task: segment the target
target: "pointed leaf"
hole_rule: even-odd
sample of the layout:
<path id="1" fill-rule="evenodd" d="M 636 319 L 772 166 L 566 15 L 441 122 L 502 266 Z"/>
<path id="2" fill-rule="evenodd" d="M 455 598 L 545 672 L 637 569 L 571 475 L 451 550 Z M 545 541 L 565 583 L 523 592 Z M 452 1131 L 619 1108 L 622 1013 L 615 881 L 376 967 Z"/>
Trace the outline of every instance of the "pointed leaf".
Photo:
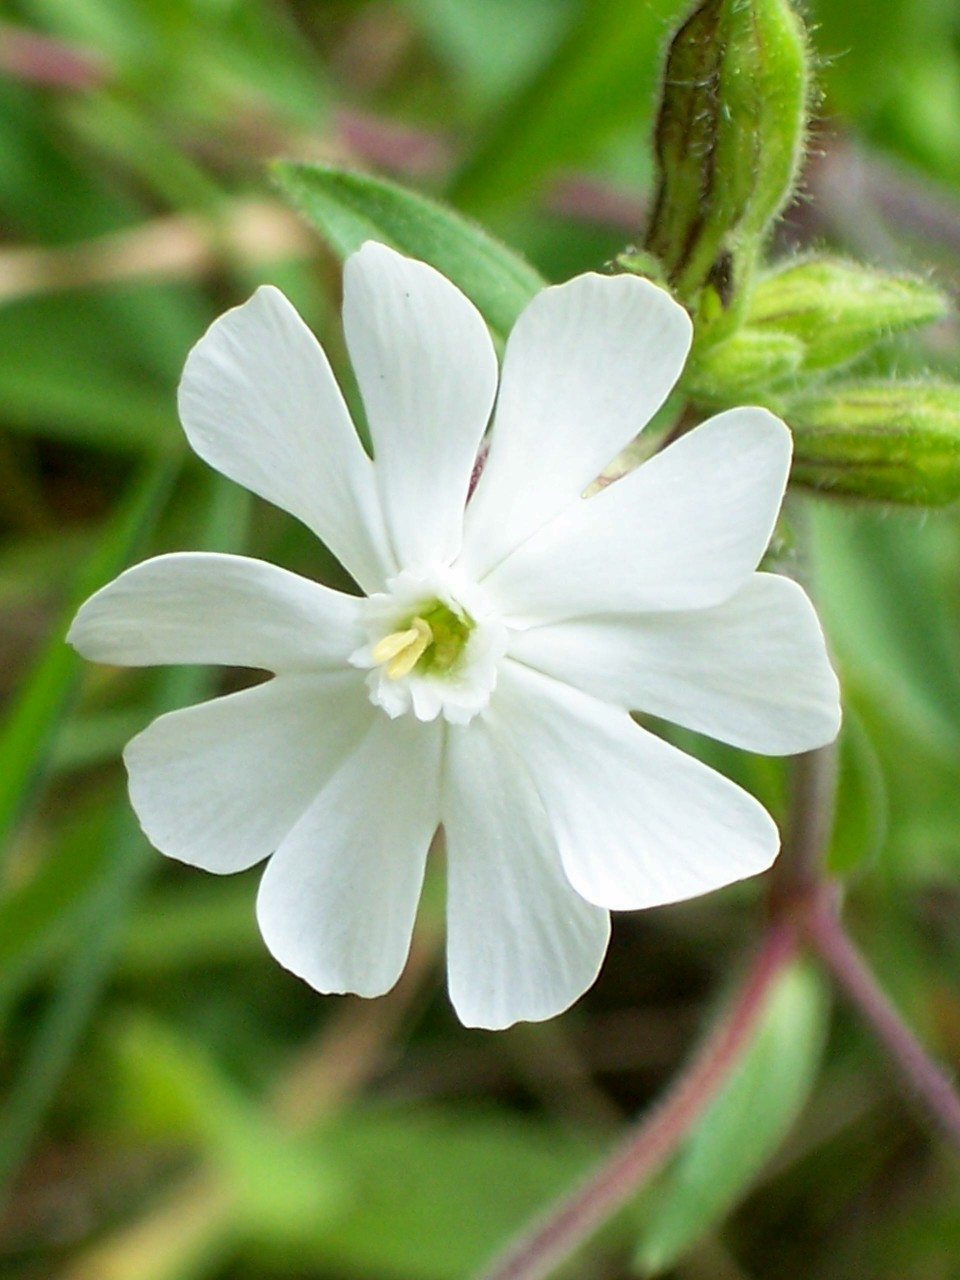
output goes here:
<path id="1" fill-rule="evenodd" d="M 489 235 L 483 228 L 443 205 L 386 180 L 322 165 L 278 161 L 272 171 L 283 194 L 318 231 L 342 259 L 357 250 L 365 240 L 376 240 L 414 257 L 430 263 L 455 284 L 474 302 L 496 335 L 504 337 L 527 302 L 545 283 L 538 273 L 518 255 Z"/>
<path id="2" fill-rule="evenodd" d="M 652 1200 L 652 1216 L 636 1255 L 643 1276 L 662 1275 L 705 1232 L 718 1223 L 745 1194 L 763 1166 L 785 1136 L 804 1105 L 815 1078 L 825 1032 L 827 1005 L 825 993 L 816 973 L 799 962 L 782 974 L 753 1040 L 733 1074 L 707 1110 L 692 1137 L 666 1173 Z"/>

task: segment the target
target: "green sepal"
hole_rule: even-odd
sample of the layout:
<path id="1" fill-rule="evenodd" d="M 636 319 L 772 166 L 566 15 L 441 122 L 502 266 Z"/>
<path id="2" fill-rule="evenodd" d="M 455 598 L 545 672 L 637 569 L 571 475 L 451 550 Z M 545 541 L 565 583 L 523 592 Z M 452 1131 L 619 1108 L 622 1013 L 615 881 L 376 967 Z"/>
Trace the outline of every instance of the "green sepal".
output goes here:
<path id="1" fill-rule="evenodd" d="M 655 139 L 660 182 L 645 248 L 659 259 L 681 298 L 692 298 L 708 281 L 724 308 L 729 306 L 756 256 L 762 236 L 793 190 L 803 155 L 809 87 L 808 63 L 804 29 L 788 0 L 703 0 L 675 35 L 668 53 Z"/>
<path id="2" fill-rule="evenodd" d="M 892 382 L 879 380 L 848 384 L 803 397 L 792 403 L 789 418 L 794 431 L 793 482 L 823 491 L 911 505 L 939 506 L 960 499 L 960 385 L 939 382 Z"/>
<path id="3" fill-rule="evenodd" d="M 921 326 L 942 318 L 950 309 L 949 301 L 941 291 L 927 281 L 912 276 L 888 273 L 853 263 L 822 257 L 793 262 L 757 280 L 747 303 L 745 323 L 768 332 L 788 333 L 805 343 L 804 368 L 811 371 L 834 367 L 856 358 L 882 339 L 905 329 Z"/>
<path id="4" fill-rule="evenodd" d="M 616 270 L 622 273 L 635 275 L 643 277 L 662 287 L 668 287 L 668 282 L 663 266 L 656 257 L 644 250 L 632 246 L 615 256 L 613 264 Z"/>
<path id="5" fill-rule="evenodd" d="M 805 352 L 804 342 L 791 334 L 743 327 L 729 337 L 700 351 L 695 348 L 683 377 L 681 388 L 696 403 L 720 409 L 747 400 L 778 411 L 782 410 L 785 397 L 783 388 L 791 386 L 803 363 Z"/>

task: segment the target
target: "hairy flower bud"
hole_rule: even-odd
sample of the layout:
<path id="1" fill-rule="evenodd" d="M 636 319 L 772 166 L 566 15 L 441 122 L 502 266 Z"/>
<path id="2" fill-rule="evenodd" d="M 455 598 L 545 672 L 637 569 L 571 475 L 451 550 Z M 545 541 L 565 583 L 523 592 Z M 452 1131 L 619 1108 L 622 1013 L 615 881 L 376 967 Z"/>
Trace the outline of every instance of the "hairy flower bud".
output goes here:
<path id="1" fill-rule="evenodd" d="M 761 236 L 792 191 L 802 157 L 809 81 L 804 30 L 788 0 L 703 0 L 675 36 L 669 50 L 655 140 L 660 174 L 656 202 L 645 247 L 661 261 L 680 298 L 690 298 L 708 282 L 726 306 L 740 285 L 739 274 L 755 254 Z"/>
<path id="2" fill-rule="evenodd" d="M 805 347 L 802 340 L 790 333 L 744 327 L 729 337 L 700 351 L 695 348 L 682 387 L 693 400 L 706 406 L 719 407 L 746 400 L 776 409 L 783 406 L 782 386 L 791 384 L 804 361 Z"/>
<path id="3" fill-rule="evenodd" d="M 746 323 L 768 333 L 790 334 L 805 345 L 803 367 L 808 370 L 826 369 L 852 360 L 889 335 L 943 318 L 950 306 L 943 293 L 927 281 L 906 275 L 895 275 L 858 264 L 828 259 L 815 258 L 792 263 L 759 279 L 753 287 L 747 309 Z"/>
<path id="4" fill-rule="evenodd" d="M 868 381 L 824 391 L 795 402 L 791 416 L 794 429 L 794 463 L 792 477 L 795 482 L 829 492 L 915 505 L 941 505 L 960 498 L 960 386 L 941 382 L 903 382 Z"/>

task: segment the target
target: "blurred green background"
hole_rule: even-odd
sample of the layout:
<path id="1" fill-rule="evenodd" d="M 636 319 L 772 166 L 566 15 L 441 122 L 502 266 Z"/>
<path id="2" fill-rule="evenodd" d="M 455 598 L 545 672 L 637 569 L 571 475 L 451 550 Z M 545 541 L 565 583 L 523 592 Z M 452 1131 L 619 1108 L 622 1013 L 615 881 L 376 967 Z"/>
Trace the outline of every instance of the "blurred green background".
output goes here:
<path id="1" fill-rule="evenodd" d="M 363 168 L 443 198 L 484 221 L 552 280 L 599 266 L 641 235 L 653 172 L 649 145 L 659 57 L 685 7 L 672 0 L 24 0 L 0 6 L 0 737 L 0 1276 L 14 1280 L 450 1279 L 466 1275 L 595 1159 L 674 1074 L 761 921 L 762 885 L 748 884 L 693 904 L 618 918 L 609 960 L 594 990 L 559 1022 L 491 1034 L 460 1029 L 442 993 L 442 884 L 431 884 L 409 972 L 393 995 L 373 1003 L 317 997 L 268 958 L 252 920 L 257 872 L 222 881 L 167 862 L 147 847 L 128 808 L 119 756 L 124 741 L 161 710 L 230 688 L 231 674 L 86 669 L 61 641 L 75 604 L 128 563 L 160 550 L 201 548 L 248 552 L 334 582 L 336 569 L 296 523 L 228 486 L 188 456 L 175 416 L 175 387 L 186 352 L 214 316 L 268 279 L 287 290 L 343 369 L 336 260 L 271 190 L 265 164 L 277 154 Z M 712 1200 L 696 1176 L 662 1179 L 570 1266 L 571 1276 L 669 1275 L 692 1280 L 952 1280 L 960 1275 L 960 1193 L 956 1166 L 913 1114 L 868 1035 L 802 970 L 784 988 L 735 1097 L 704 1138 Z M 847 878 L 847 919 L 897 1002 L 939 1056 L 960 1065 L 960 527 L 956 515 L 851 507 L 800 497 L 811 519 L 817 594 L 847 693 L 834 867 Z M 954 0 L 876 0 L 867 8 L 821 0 L 808 6 L 822 87 L 804 193 L 780 231 L 780 251 L 823 244 L 880 265 L 928 270 L 949 293 L 960 286 L 960 13 Z M 873 358 L 877 367 L 958 373 L 958 327 L 949 321 Z M 782 814 L 784 766 L 693 743 Z"/>

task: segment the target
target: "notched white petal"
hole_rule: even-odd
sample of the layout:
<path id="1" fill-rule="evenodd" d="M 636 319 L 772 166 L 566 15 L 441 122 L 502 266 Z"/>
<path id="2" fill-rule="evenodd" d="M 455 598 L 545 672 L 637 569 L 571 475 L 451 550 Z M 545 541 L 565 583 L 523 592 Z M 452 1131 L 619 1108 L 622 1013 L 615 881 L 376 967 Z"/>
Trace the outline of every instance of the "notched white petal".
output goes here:
<path id="1" fill-rule="evenodd" d="M 663 290 L 642 279 L 625 275 L 610 277 L 589 273 L 540 292 L 522 313 L 508 339 L 489 452 L 482 474 L 468 509 L 465 533 L 464 563 L 481 577 L 531 534 L 576 499 L 657 412 L 679 376 L 689 349 L 693 327 L 686 312 Z"/>
<path id="2" fill-rule="evenodd" d="M 343 318 L 345 337 L 363 401 L 373 443 L 379 493 L 396 556 L 401 567 L 416 569 L 433 562 L 449 563 L 460 549 L 464 508 L 475 459 L 491 410 L 497 386 L 497 362 L 489 334 L 480 313 L 458 288 L 428 264 L 408 258 L 381 244 L 368 242 L 345 263 Z"/>
<path id="3" fill-rule="evenodd" d="M 806 751 L 833 741 L 840 725 L 839 686 L 828 657 L 824 637 L 812 605 L 799 585 L 779 575 L 754 574 L 742 589 L 721 605 L 698 611 L 595 616 L 514 633 L 510 652 L 516 659 L 615 705 L 646 712 L 750 751 L 776 755 Z"/>
<path id="4" fill-rule="evenodd" d="M 521 1020 L 538 1021 L 560 1014 L 594 982 L 606 951 L 609 933 L 608 912 L 583 900 L 568 883 L 544 809 L 521 760 L 515 755 L 490 712 L 464 730 L 450 729 L 444 779 L 443 820 L 446 837 L 448 872 L 447 921 L 448 980 L 451 1000 L 461 1021 L 467 1025 L 499 1030 Z"/>
<path id="5" fill-rule="evenodd" d="M 98 662 L 132 666 L 163 664 L 212 664 L 250 667 L 273 671 L 317 670 L 342 667 L 360 640 L 360 601 L 267 563 L 235 555 L 190 552 L 160 556 L 130 568 L 84 602 L 66 637 L 83 656 Z"/>
<path id="6" fill-rule="evenodd" d="M 253 688 L 161 716 L 128 744 L 123 756 L 128 770 L 131 801 L 148 839 L 167 856 L 221 874 L 248 868 L 275 850 L 355 745 L 374 715 L 354 672 L 345 672 L 281 676 Z"/>
<path id="7" fill-rule="evenodd" d="M 376 712 L 363 742 L 343 763 L 278 850 L 265 870 L 257 901 L 258 922 L 267 946 L 278 962 L 321 992 L 379 996 L 394 986 L 406 962 L 428 849 L 439 820 L 441 726 L 423 726 L 408 716 L 394 722 Z"/>
<path id="8" fill-rule="evenodd" d="M 763 408 L 742 408 L 715 416 L 620 480 L 587 499 L 580 499 L 513 553 L 482 582 L 503 613 L 520 626 L 596 614 L 670 611 L 705 608 L 722 603 L 744 586 L 760 560 L 772 534 L 789 473 L 792 437 L 782 422 Z"/>
<path id="9" fill-rule="evenodd" d="M 634 724 L 626 713 L 508 660 L 501 671 L 499 705 L 516 750 L 525 762 L 545 808 L 570 882 L 587 900 L 610 909 L 630 910 L 671 903 L 700 895 L 768 869 L 779 849 L 779 835 L 772 819 L 754 798 L 718 773 Z"/>
<path id="10" fill-rule="evenodd" d="M 214 322 L 188 356 L 179 391 L 180 417 L 194 452 L 222 473 L 299 518 L 321 538 L 365 590 L 376 589 L 397 569 L 384 527 L 370 459 L 365 455 L 323 350 L 287 299 L 275 287 L 263 286 L 244 305 L 231 310 Z"/>

